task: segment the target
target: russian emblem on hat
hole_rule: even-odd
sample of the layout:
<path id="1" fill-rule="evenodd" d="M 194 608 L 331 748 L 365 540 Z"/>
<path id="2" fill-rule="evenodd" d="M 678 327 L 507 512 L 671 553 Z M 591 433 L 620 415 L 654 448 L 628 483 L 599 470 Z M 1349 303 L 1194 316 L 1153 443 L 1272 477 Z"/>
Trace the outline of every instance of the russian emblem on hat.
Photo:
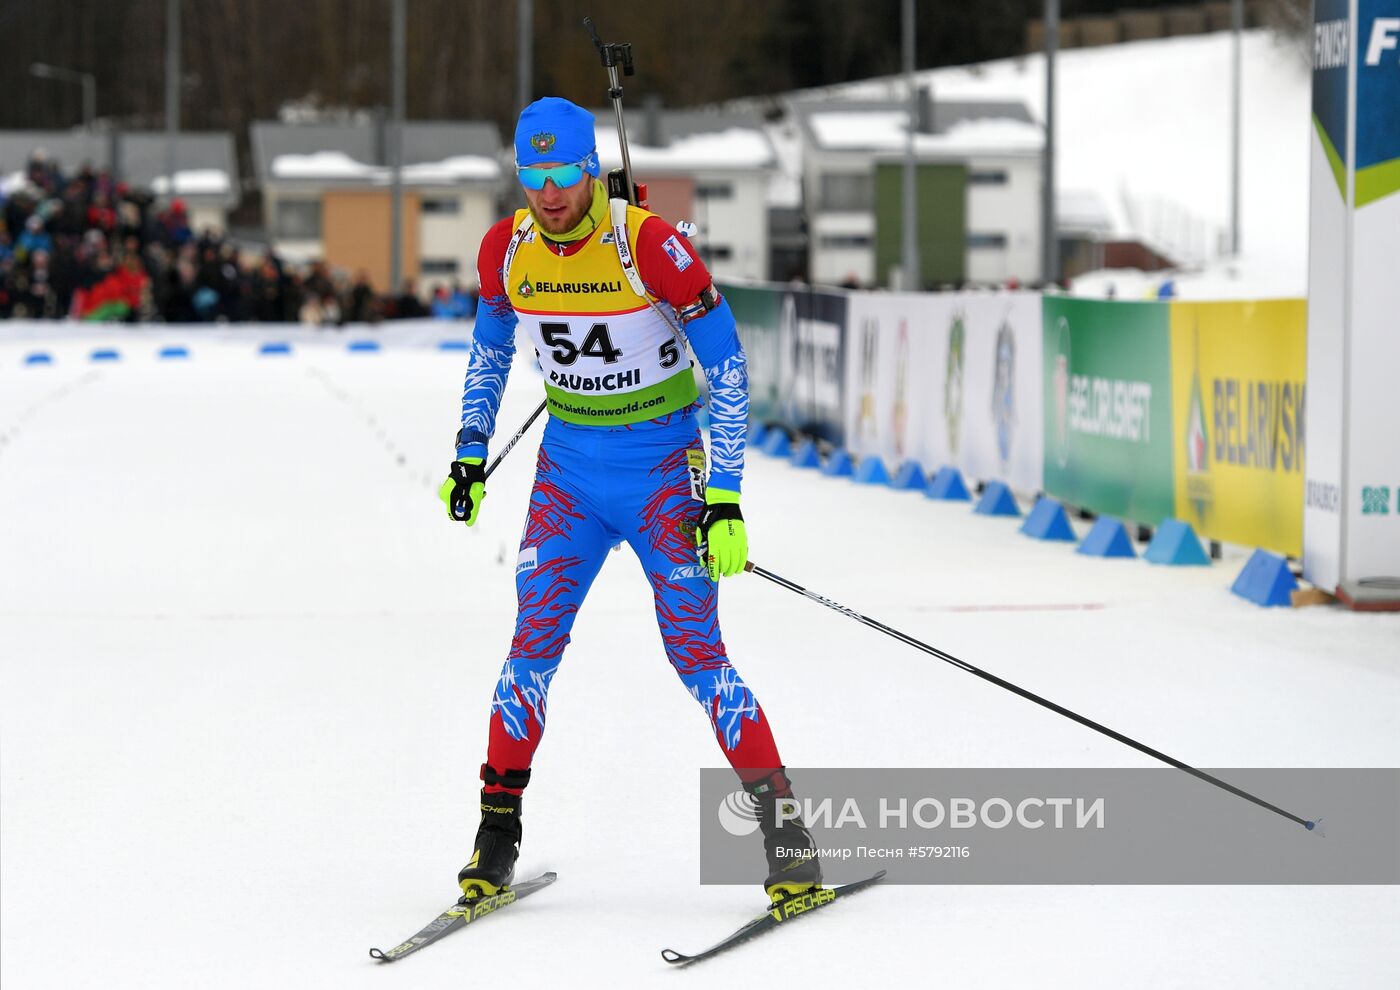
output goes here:
<path id="1" fill-rule="evenodd" d="M 549 152 L 554 146 L 556 139 L 554 134 L 546 132 L 541 132 L 532 136 L 529 143 L 534 150 L 541 154 Z"/>

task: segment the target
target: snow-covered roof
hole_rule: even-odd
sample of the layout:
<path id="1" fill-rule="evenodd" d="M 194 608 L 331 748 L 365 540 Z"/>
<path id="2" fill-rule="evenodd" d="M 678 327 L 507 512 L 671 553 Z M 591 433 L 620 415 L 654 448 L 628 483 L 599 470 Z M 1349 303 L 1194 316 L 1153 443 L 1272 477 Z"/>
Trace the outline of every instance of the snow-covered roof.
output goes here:
<path id="1" fill-rule="evenodd" d="M 927 106 L 927 121 L 915 134 L 916 149 L 928 154 L 957 154 L 999 152 L 1021 153 L 1038 151 L 1043 143 L 1041 128 L 1034 123 L 1025 105 L 1019 101 L 991 98 L 974 100 L 938 100 Z M 799 94 L 793 98 L 793 109 L 805 129 L 806 143 L 819 150 L 881 153 L 905 149 L 910 111 L 907 99 L 859 100 L 819 99 Z"/>
<path id="2" fill-rule="evenodd" d="M 663 147 L 652 147 L 638 143 L 629 131 L 629 153 L 634 170 L 673 171 L 688 171 L 714 169 L 752 170 L 771 167 L 775 161 L 775 152 L 765 133 L 760 129 L 735 127 L 713 132 L 694 134 L 676 138 Z M 622 163 L 616 131 L 600 127 L 597 136 L 598 152 L 605 169 Z"/>
<path id="3" fill-rule="evenodd" d="M 1059 189 L 1056 196 L 1057 223 L 1062 232 L 1111 233 L 1114 225 L 1113 214 L 1103 197 L 1096 190 L 1082 189 L 1067 190 Z"/>
<path id="4" fill-rule="evenodd" d="M 279 179 L 336 181 L 359 181 L 380 185 L 392 182 L 392 170 L 388 167 L 363 163 L 340 151 L 320 151 L 307 154 L 285 154 L 274 157 L 270 164 L 270 176 Z M 404 166 L 402 170 L 402 182 L 415 185 L 448 185 L 471 181 L 491 181 L 500 177 L 501 167 L 497 159 L 474 155 L 457 155 L 435 162 L 422 162 Z"/>
<path id="5" fill-rule="evenodd" d="M 283 181 L 388 183 L 388 168 L 387 127 L 372 123 L 288 124 L 260 120 L 251 126 L 254 159 L 260 182 Z M 414 184 L 435 185 L 497 180 L 501 174 L 499 133 L 494 124 L 481 121 L 408 121 L 403 128 L 404 181 Z"/>
<path id="6" fill-rule="evenodd" d="M 452 183 L 473 180 L 493 180 L 500 177 L 502 170 L 498 160 L 477 155 L 454 155 L 437 162 L 422 162 L 403 167 L 403 181 L 419 184 Z"/>
<path id="7" fill-rule="evenodd" d="M 942 133 L 916 133 L 913 140 L 916 153 L 922 155 L 1020 154 L 1040 151 L 1044 143 L 1042 130 L 1038 125 L 1010 118 L 977 118 L 957 121 Z M 833 111 L 812 114 L 808 120 L 817 141 L 826 150 L 856 150 L 880 153 L 902 151 L 907 141 L 907 111 L 854 112 Z"/>
<path id="8" fill-rule="evenodd" d="M 866 112 L 852 110 L 815 113 L 809 116 L 809 123 L 820 146 L 834 150 L 852 150 L 903 147 L 908 112 L 897 110 Z"/>
<path id="9" fill-rule="evenodd" d="M 306 154 L 285 154 L 272 157 L 270 172 L 273 177 L 288 179 L 366 179 L 374 172 L 374 167 L 357 161 L 341 151 L 319 151 Z"/>
<path id="10" fill-rule="evenodd" d="M 232 189 L 228 174 L 222 170 L 209 168 L 176 171 L 173 196 L 219 196 L 228 194 Z M 152 191 L 158 195 L 168 195 L 170 184 L 166 176 L 162 175 L 153 179 L 151 183 Z"/>
<path id="11" fill-rule="evenodd" d="M 177 178 L 177 194 L 190 196 L 210 196 L 226 206 L 236 205 L 239 194 L 238 168 L 232 134 L 224 132 L 180 132 L 175 141 L 176 175 L 189 174 L 195 185 L 186 191 L 182 180 Z M 112 166 L 113 140 L 109 134 L 76 131 L 0 131 L 0 174 L 23 168 L 35 151 L 42 149 L 68 173 L 75 172 L 86 163 L 98 169 Z M 115 137 L 116 164 L 118 176 L 136 188 L 152 189 L 166 174 L 167 139 L 164 131 L 121 131 Z M 213 177 L 214 172 L 223 178 L 217 182 Z"/>

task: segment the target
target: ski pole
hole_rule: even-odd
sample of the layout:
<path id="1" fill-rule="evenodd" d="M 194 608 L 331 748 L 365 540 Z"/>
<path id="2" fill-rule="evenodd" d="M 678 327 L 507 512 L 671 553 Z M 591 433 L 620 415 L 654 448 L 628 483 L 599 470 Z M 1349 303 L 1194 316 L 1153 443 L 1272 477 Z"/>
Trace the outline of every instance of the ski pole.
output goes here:
<path id="1" fill-rule="evenodd" d="M 547 400 L 542 400 L 540 404 L 495 457 L 485 471 L 485 477 L 489 477 L 505 457 L 518 442 L 537 418 L 545 411 Z"/>
<path id="2" fill-rule="evenodd" d="M 745 566 L 745 570 L 843 614 L 906 644 L 1103 734 L 1143 753 L 1277 814 L 1310 830 L 1314 829 L 1316 823 L 1289 812 L 1218 778 L 995 675 L 983 670 L 843 605 L 824 597 L 749 561 Z"/>

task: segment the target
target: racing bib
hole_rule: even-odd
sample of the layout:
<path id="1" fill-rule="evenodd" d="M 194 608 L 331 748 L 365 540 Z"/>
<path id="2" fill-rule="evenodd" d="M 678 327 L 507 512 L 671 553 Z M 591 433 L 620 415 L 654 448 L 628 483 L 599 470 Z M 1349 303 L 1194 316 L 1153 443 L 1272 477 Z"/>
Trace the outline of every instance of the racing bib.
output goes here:
<path id="1" fill-rule="evenodd" d="M 626 424 L 650 419 L 689 405 L 698 399 L 698 388 L 681 342 L 666 321 L 635 293 L 624 277 L 610 228 L 597 231 L 577 254 L 564 258 L 553 252 L 537 229 L 526 232 L 512 260 L 506 290 L 521 325 L 535 347 L 545 378 L 548 409 L 556 417 L 570 422 L 599 425 Z M 634 244 L 639 226 L 649 213 L 629 208 L 628 229 Z M 526 213 L 517 213 L 517 228 Z"/>

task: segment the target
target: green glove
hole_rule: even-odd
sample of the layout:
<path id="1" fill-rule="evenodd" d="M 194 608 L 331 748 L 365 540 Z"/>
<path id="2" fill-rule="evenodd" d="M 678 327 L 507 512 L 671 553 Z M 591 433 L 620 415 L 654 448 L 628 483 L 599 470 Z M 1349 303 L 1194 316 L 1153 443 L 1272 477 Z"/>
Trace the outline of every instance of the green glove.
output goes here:
<path id="1" fill-rule="evenodd" d="M 464 521 L 468 527 L 474 525 L 480 505 L 485 495 L 485 475 L 482 458 L 460 458 L 452 463 L 449 477 L 440 485 L 439 496 L 446 506 L 449 518 L 454 521 Z"/>
<path id="2" fill-rule="evenodd" d="M 744 570 L 748 555 L 748 544 L 745 526 L 739 506 L 739 493 L 711 487 L 706 489 L 706 505 L 702 513 L 697 531 L 697 539 L 701 560 L 712 580 L 718 581 L 721 576 L 731 576 Z"/>

